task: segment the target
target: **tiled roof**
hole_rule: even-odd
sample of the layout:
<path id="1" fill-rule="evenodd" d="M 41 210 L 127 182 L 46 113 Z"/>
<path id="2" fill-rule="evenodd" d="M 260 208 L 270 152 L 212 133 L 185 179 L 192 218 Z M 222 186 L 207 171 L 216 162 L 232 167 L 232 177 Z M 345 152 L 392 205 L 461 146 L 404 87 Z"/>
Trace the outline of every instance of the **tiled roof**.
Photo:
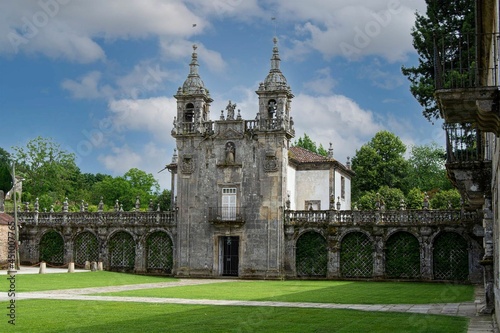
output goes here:
<path id="1" fill-rule="evenodd" d="M 0 225 L 7 225 L 15 219 L 10 215 L 5 213 L 4 213 L 0 213 Z"/>
<path id="2" fill-rule="evenodd" d="M 302 163 L 326 162 L 332 162 L 336 160 L 332 159 L 329 159 L 329 158 L 310 151 L 301 147 L 293 146 L 289 149 L 290 157 L 291 159 L 297 162 Z"/>

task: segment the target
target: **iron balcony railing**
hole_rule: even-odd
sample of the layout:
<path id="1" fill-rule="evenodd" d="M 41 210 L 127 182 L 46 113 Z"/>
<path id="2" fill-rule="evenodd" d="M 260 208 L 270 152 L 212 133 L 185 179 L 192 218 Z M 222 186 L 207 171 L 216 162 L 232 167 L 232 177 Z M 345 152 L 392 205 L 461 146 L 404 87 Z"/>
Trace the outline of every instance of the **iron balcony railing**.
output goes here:
<path id="1" fill-rule="evenodd" d="M 435 86 L 437 90 L 442 89 L 468 88 L 493 87 L 498 86 L 498 51 L 499 33 L 478 34 L 472 33 L 470 34 L 452 33 L 444 36 L 436 36 L 434 39 L 434 60 Z"/>
<path id="2" fill-rule="evenodd" d="M 210 222 L 215 223 L 233 222 L 242 223 L 244 222 L 244 209 L 241 207 L 209 207 L 209 213 L 208 218 Z"/>
<path id="3" fill-rule="evenodd" d="M 470 124 L 463 124 L 447 123 L 443 125 L 446 135 L 447 163 L 484 161 L 489 158 L 488 150 L 489 152 L 488 142 L 485 138 L 480 130 L 475 128 Z"/>

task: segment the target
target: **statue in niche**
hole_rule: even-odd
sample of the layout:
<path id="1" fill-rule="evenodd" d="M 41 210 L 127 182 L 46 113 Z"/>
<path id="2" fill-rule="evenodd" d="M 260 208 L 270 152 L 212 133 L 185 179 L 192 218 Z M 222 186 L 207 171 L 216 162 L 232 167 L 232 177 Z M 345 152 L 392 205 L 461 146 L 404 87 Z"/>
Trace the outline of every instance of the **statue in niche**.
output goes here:
<path id="1" fill-rule="evenodd" d="M 231 103 L 231 101 L 230 100 L 226 108 L 227 112 L 227 116 L 226 120 L 234 120 L 234 114 L 236 106 L 236 104 L 235 103 Z"/>
<path id="2" fill-rule="evenodd" d="M 225 151 L 225 156 L 226 154 L 225 162 L 228 164 L 234 164 L 235 160 L 235 146 L 233 142 L 229 142 L 226 144 Z"/>

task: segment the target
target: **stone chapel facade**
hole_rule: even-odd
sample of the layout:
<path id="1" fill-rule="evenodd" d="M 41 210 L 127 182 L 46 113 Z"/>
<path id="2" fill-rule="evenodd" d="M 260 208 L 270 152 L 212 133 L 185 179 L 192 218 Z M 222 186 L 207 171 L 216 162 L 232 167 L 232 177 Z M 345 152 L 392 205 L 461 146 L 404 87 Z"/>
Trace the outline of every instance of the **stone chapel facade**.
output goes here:
<path id="1" fill-rule="evenodd" d="M 217 120 L 211 120 L 210 107 L 212 100 L 198 72 L 198 61 L 195 45 L 193 51 L 189 74 L 183 85 L 174 96 L 177 101 L 177 113 L 171 135 L 176 139 L 177 150 L 168 168 L 172 175 L 173 206 L 177 212 L 177 234 L 175 274 L 179 276 L 233 276 L 263 278 L 277 278 L 283 276 L 285 269 L 285 245 L 284 214 L 286 210 L 306 210 L 335 209 L 350 210 L 350 182 L 353 172 L 333 158 L 333 150 L 330 146 L 329 156 L 324 157 L 297 147 L 291 147 L 291 140 L 294 136 L 294 125 L 291 113 L 292 91 L 280 69 L 280 60 L 277 41 L 275 37 L 269 73 L 257 89 L 258 109 L 255 119 L 243 120 L 235 104 L 230 101 Z"/>

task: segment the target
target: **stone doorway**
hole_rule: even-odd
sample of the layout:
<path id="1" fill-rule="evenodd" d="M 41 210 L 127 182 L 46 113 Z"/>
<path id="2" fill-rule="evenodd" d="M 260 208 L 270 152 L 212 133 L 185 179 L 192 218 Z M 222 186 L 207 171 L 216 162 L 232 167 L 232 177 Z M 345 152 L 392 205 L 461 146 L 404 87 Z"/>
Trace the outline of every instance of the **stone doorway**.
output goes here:
<path id="1" fill-rule="evenodd" d="M 220 270 L 220 274 L 224 276 L 238 276 L 239 258 L 239 236 L 224 236 L 220 237 L 219 248 L 219 256 Z"/>

